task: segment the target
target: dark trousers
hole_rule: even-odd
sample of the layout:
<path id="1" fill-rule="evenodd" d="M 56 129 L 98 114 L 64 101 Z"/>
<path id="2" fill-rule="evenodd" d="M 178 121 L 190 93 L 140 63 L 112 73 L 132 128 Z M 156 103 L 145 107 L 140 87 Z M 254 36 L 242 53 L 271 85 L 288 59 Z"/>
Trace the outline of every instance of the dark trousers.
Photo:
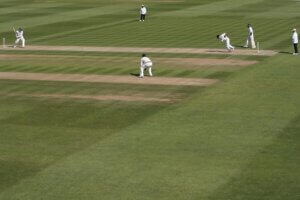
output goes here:
<path id="1" fill-rule="evenodd" d="M 298 43 L 294 43 L 294 47 L 295 53 L 298 53 Z"/>
<path id="2" fill-rule="evenodd" d="M 141 20 L 145 20 L 146 15 L 141 14 L 140 19 Z"/>

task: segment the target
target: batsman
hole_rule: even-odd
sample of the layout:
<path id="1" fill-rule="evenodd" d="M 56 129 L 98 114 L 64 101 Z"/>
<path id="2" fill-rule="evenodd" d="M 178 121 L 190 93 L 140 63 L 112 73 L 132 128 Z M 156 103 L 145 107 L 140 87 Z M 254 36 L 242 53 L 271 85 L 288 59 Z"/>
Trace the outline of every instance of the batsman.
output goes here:
<path id="1" fill-rule="evenodd" d="M 25 48 L 25 39 L 23 33 L 24 35 L 24 32 L 22 28 L 18 28 L 18 30 L 14 30 L 16 29 L 14 27 L 13 30 L 16 36 L 16 39 L 14 47 L 15 49 L 20 41 L 21 41 L 22 45 L 22 46 L 20 47 Z"/>
<path id="2" fill-rule="evenodd" d="M 250 42 L 252 48 L 254 48 L 252 49 L 256 48 L 256 46 L 254 38 L 254 32 L 251 24 L 249 24 L 247 25 L 248 29 L 248 34 L 245 45 L 244 44 L 244 48 L 248 48 Z"/>

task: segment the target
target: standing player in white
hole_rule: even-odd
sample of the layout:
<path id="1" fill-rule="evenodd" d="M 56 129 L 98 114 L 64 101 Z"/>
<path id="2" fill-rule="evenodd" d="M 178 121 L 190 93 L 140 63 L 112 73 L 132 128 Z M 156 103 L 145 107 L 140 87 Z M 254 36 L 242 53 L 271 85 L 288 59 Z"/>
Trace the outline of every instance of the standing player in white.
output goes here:
<path id="1" fill-rule="evenodd" d="M 22 43 L 22 48 L 25 48 L 25 40 L 24 35 L 23 37 L 24 32 L 22 28 L 18 28 L 18 29 L 19 30 L 15 31 L 14 27 L 13 29 L 16 35 L 16 39 L 17 38 L 15 42 L 14 48 L 16 48 L 18 43 L 21 41 Z"/>
<path id="2" fill-rule="evenodd" d="M 217 35 L 217 37 L 221 42 L 225 42 L 225 43 L 227 50 L 231 52 L 232 50 L 233 52 L 235 48 L 230 44 L 230 39 L 227 35 L 226 33 L 222 33 L 221 35 Z"/>
<path id="3" fill-rule="evenodd" d="M 144 77 L 144 72 L 148 67 L 148 72 L 150 77 L 154 76 L 152 74 L 152 67 L 153 63 L 152 62 L 146 55 L 147 54 L 142 54 L 142 57 L 140 63 L 140 73 L 139 77 L 142 78 Z"/>
<path id="4" fill-rule="evenodd" d="M 296 30 L 296 28 L 294 28 L 293 31 L 292 40 L 294 48 L 294 52 L 293 55 L 298 55 L 298 41 L 299 37 L 298 39 L 298 34 Z"/>
<path id="5" fill-rule="evenodd" d="M 147 12 L 147 10 L 145 6 L 143 5 L 142 4 L 140 11 L 140 21 L 145 21 L 146 16 Z"/>
<path id="6" fill-rule="evenodd" d="M 251 45 L 251 46 L 253 49 L 257 47 L 256 46 L 254 38 L 254 32 L 252 27 L 251 24 L 248 24 L 248 34 L 245 45 L 244 44 L 244 48 L 248 48 L 249 44 L 250 41 Z"/>

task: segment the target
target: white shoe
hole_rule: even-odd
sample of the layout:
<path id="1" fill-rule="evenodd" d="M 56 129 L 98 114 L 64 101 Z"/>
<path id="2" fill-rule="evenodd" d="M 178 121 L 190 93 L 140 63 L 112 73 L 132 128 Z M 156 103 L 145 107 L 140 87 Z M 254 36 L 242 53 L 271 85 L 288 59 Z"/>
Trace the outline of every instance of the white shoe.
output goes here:
<path id="1" fill-rule="evenodd" d="M 249 47 L 245 45 L 245 46 L 242 47 L 247 48 Z"/>
<path id="2" fill-rule="evenodd" d="M 13 48 L 16 48 L 16 45 L 14 45 Z"/>
<path id="3" fill-rule="evenodd" d="M 144 76 L 139 76 L 139 78 L 144 78 Z"/>
<path id="4" fill-rule="evenodd" d="M 298 53 L 293 53 L 293 55 L 298 55 Z"/>

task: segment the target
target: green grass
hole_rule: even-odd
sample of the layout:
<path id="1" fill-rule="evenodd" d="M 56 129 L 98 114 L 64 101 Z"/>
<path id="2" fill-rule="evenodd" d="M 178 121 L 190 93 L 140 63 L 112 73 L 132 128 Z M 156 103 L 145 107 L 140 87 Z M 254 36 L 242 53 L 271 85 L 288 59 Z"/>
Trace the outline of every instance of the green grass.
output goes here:
<path id="1" fill-rule="evenodd" d="M 230 35 L 233 45 L 242 46 L 247 34 L 246 23 L 253 23 L 257 40 L 263 49 L 275 49 L 282 52 L 273 57 L 217 55 L 167 54 L 154 53 L 149 55 L 154 61 L 154 75 L 161 77 L 206 78 L 220 79 L 217 84 L 207 87 L 116 84 L 43 81 L 0 80 L 0 200 L 18 200 L 96 199 L 113 200 L 118 199 L 213 200 L 299 200 L 299 167 L 300 81 L 299 57 L 291 56 L 291 28 L 299 28 L 299 11 L 300 2 L 276 0 L 205 0 L 165 1 L 151 0 L 146 3 L 150 11 L 145 23 L 138 23 L 138 10 L 141 2 L 124 0 L 55 0 L 50 2 L 45 0 L 0 0 L 0 37 L 5 37 L 8 43 L 13 43 L 14 35 L 11 30 L 13 26 L 23 26 L 28 45 L 70 45 L 91 46 L 223 48 L 222 44 L 215 40 L 215 35 L 225 31 Z M 140 53 L 120 53 L 33 51 L 8 51 L 0 50 L 0 72 L 15 72 L 113 75 L 131 76 L 138 71 Z M 100 101 L 86 99 L 31 97 L 40 94 L 85 95 L 110 95 L 151 97 L 177 99 L 171 103 L 148 102 Z M 257 64 L 247 67 L 221 66 L 193 66 L 182 63 L 174 66 L 161 61 L 173 58 L 199 58 L 257 60 Z"/>
<path id="2" fill-rule="evenodd" d="M 40 55 L 40 57 L 23 57 L 9 58 L 0 62 L 1 66 L 1 71 L 12 72 L 28 72 L 51 73 L 86 74 L 96 74 L 119 75 L 128 75 L 132 73 L 138 73 L 138 62 L 136 54 L 124 54 L 121 56 L 116 57 L 116 54 L 112 55 L 92 55 L 87 54 L 86 56 L 72 55 L 53 55 L 50 57 L 46 55 Z M 155 61 L 156 65 L 154 69 L 155 75 L 170 77 L 185 77 L 204 78 L 208 77 L 212 78 L 215 76 L 220 79 L 224 75 L 228 75 L 242 68 L 244 68 L 240 66 L 217 65 L 215 66 L 200 66 L 196 64 L 192 64 L 188 65 L 184 62 L 176 64 L 166 63 L 163 61 L 171 61 L 175 58 L 178 58 L 178 55 L 162 55 Z M 229 58 L 229 56 L 209 56 L 210 59 L 216 59 Z M 250 60 L 260 60 L 265 58 L 247 58 Z M 230 57 L 230 59 L 242 59 L 239 57 Z M 193 56 L 195 58 L 199 57 L 199 59 L 204 56 Z M 3 54 L 12 56 L 11 52 L 6 52 L 10 54 Z M 183 59 L 187 55 L 182 55 Z M 201 64 L 201 59 L 198 63 Z"/>

